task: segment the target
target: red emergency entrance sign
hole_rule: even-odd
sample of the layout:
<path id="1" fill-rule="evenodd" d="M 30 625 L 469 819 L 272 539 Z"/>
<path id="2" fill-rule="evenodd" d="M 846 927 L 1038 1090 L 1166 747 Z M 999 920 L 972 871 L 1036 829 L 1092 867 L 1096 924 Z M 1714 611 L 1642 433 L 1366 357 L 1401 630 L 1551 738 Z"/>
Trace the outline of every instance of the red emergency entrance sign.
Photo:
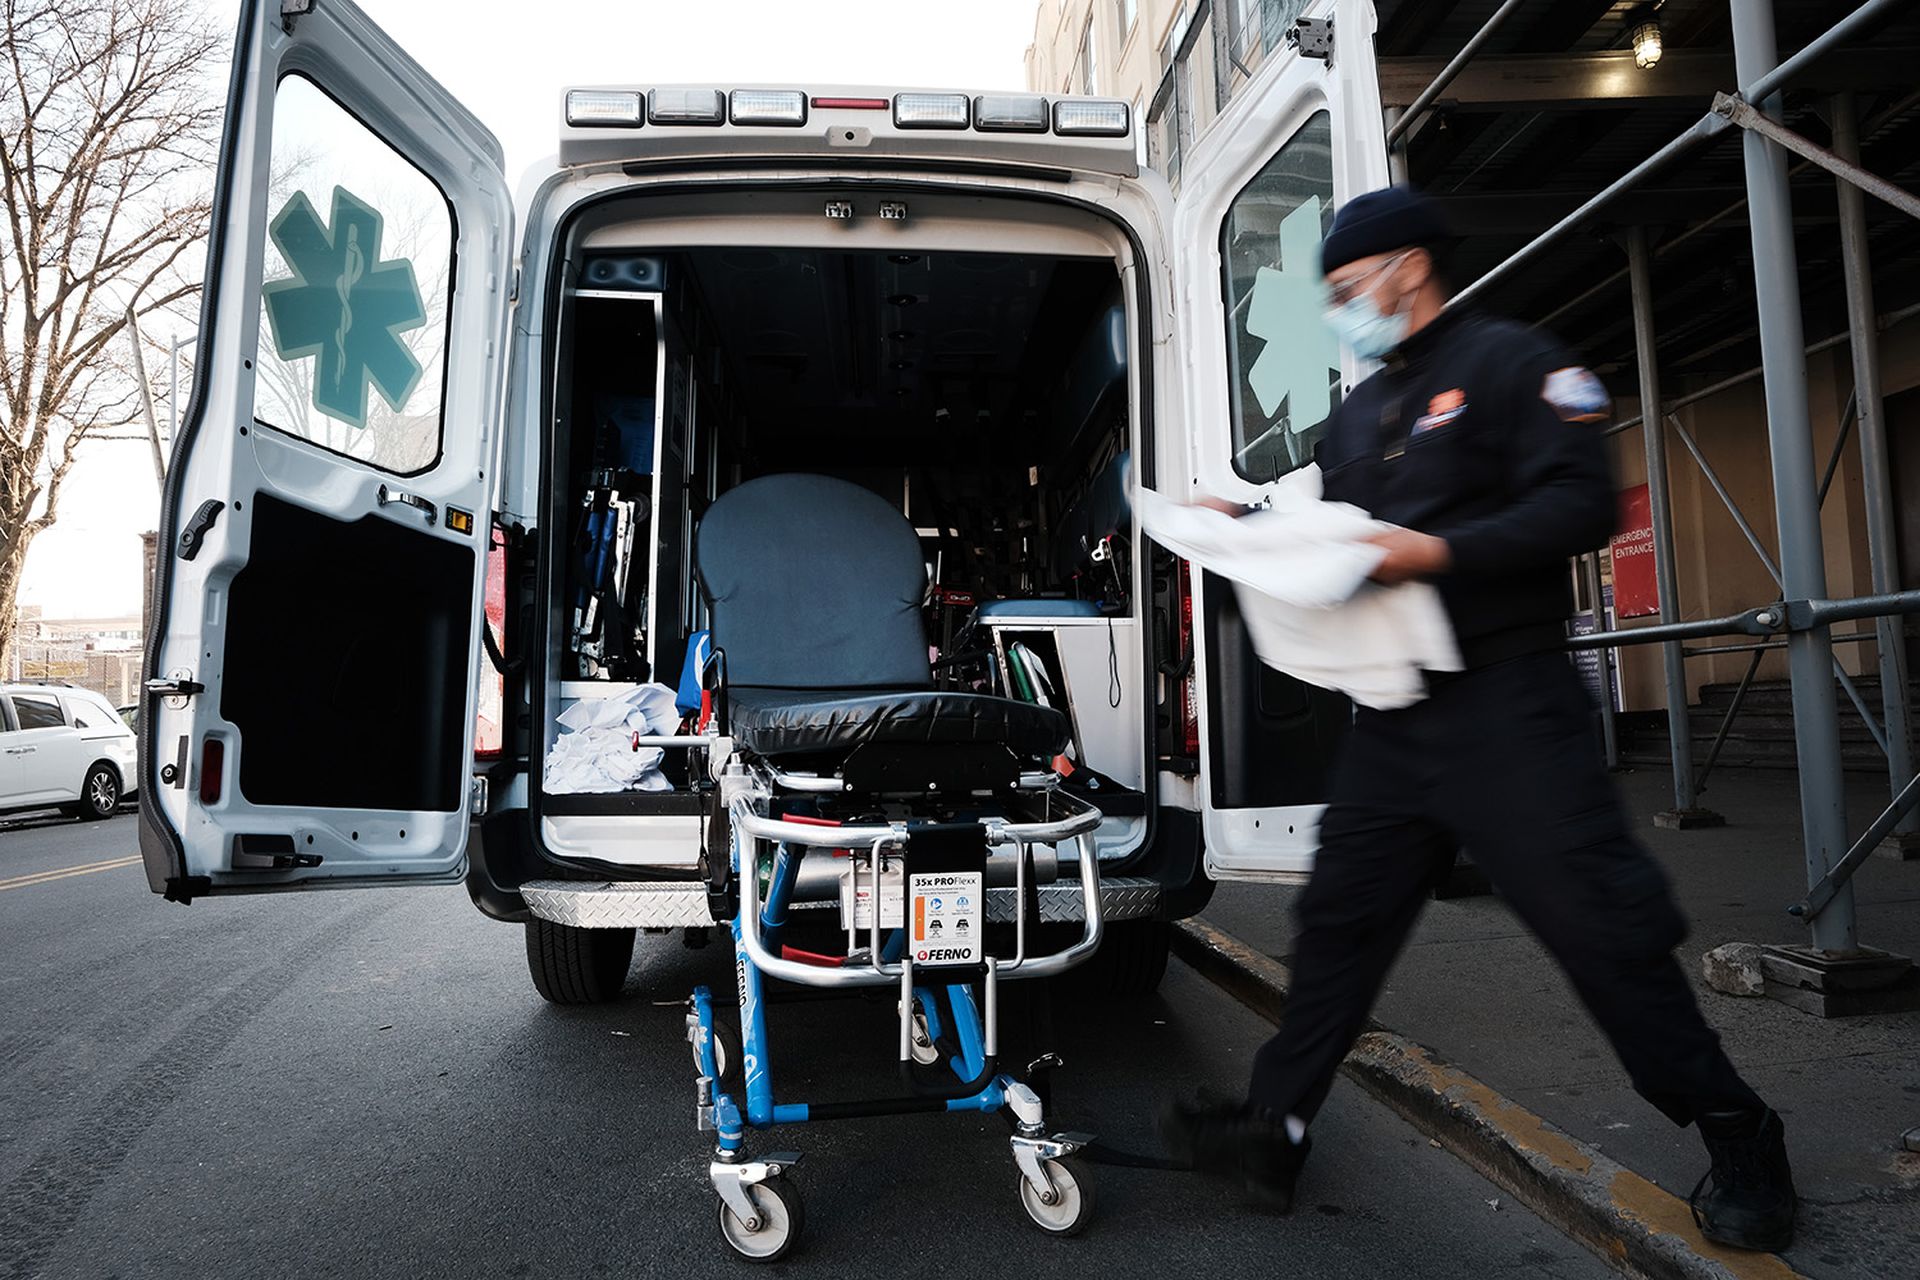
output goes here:
<path id="1" fill-rule="evenodd" d="M 1615 614 L 1619 619 L 1658 615 L 1660 608 L 1656 571 L 1655 546 L 1648 485 L 1643 484 L 1620 492 L 1620 526 L 1610 542 Z"/>

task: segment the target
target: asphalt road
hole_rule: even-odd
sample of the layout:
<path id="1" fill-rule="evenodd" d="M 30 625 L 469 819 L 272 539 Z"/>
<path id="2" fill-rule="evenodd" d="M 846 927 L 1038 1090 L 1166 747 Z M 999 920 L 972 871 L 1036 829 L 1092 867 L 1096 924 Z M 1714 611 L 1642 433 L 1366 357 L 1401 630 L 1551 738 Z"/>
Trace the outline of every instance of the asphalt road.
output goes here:
<path id="1" fill-rule="evenodd" d="M 137 862 L 133 818 L 100 824 L 0 822 L 0 1276 L 742 1275 L 719 1239 L 703 1141 L 695 1134 L 681 1001 L 694 982 L 730 986 L 724 951 L 644 939 L 625 1001 L 585 1012 L 543 1005 L 526 978 L 519 929 L 484 920 L 458 890 L 351 891 L 166 904 L 148 893 Z M 1143 1170 L 1096 1168 L 1100 1216 L 1083 1238 L 1043 1238 L 1019 1209 L 1004 1125 L 997 1118 L 933 1116 L 808 1125 L 759 1142 L 800 1148 L 808 1234 L 779 1274 L 977 1276 L 1606 1276 L 1600 1264 L 1373 1101 L 1342 1085 L 1319 1120 L 1301 1208 L 1287 1220 L 1253 1215 L 1203 1178 Z M 1265 1025 L 1178 963 L 1156 999 L 1100 1010 L 1053 998 L 1059 1120 L 1146 1148 L 1156 1099 L 1171 1091 L 1239 1088 Z M 849 1001 L 781 1006 L 774 1012 L 776 1087 L 784 1098 L 815 1100 L 889 1089 L 893 1030 L 890 1007 Z M 1031 998 L 1007 1000 L 1007 1060 L 1031 1037 Z"/>

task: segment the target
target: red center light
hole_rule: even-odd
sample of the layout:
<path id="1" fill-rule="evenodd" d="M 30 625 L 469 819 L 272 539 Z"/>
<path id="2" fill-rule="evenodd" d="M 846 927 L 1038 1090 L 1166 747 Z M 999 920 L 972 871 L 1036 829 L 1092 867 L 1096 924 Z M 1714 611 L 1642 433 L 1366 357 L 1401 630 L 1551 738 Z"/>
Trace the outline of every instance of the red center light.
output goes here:
<path id="1" fill-rule="evenodd" d="M 885 110 L 890 106 L 890 100 L 885 98 L 835 97 L 813 97 L 810 102 L 814 109 Z"/>

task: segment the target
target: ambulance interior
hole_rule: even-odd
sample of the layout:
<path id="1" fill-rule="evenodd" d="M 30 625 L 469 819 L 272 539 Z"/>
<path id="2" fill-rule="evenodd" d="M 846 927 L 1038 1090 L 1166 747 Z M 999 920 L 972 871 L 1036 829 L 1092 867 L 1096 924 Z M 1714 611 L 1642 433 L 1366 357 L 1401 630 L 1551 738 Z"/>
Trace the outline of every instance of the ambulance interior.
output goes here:
<path id="1" fill-rule="evenodd" d="M 691 554 L 702 513 L 722 492 L 757 477 L 794 472 L 836 475 L 884 496 L 918 531 L 927 569 L 926 630 L 936 685 L 1042 702 L 1068 712 L 1074 736 L 1064 765 L 1071 785 L 1093 788 L 1109 818 L 1101 856 L 1130 849 L 1144 834 L 1153 681 L 1143 681 L 1141 581 L 1122 493 L 1133 428 L 1128 381 L 1131 324 L 1113 259 L 971 249 L 905 252 L 724 246 L 660 250 L 591 247 L 568 264 L 558 323 L 543 554 L 550 586 L 545 642 L 546 754 L 568 730 L 570 708 L 650 682 L 680 687 L 690 639 L 706 625 Z M 618 819 L 631 815 L 698 814 L 682 751 L 668 749 L 645 785 L 583 794 L 549 770 L 538 802 L 551 851 L 578 850 L 588 862 L 652 863 L 654 843 L 623 843 Z"/>

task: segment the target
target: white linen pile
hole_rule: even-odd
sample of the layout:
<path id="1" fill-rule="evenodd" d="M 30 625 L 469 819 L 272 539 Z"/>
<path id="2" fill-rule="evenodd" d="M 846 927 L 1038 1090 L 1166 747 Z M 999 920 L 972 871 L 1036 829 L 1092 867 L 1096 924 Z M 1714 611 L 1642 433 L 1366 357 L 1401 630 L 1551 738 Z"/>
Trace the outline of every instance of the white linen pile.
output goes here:
<path id="1" fill-rule="evenodd" d="M 576 794 L 630 791 L 670 791 L 672 786 L 659 767 L 665 751 L 657 747 L 634 748 L 634 737 L 676 734 L 682 719 L 675 705 L 675 691 L 661 684 L 644 684 L 610 697 L 578 699 L 557 718 L 561 731 L 545 760 L 544 789 L 548 794 Z"/>
<path id="2" fill-rule="evenodd" d="M 1184 506 L 1147 489 L 1136 490 L 1136 514 L 1145 533 L 1165 548 L 1233 582 L 1255 652 L 1265 664 L 1316 686 L 1333 689 L 1372 709 L 1398 709 L 1426 697 L 1425 672 L 1458 671 L 1462 665 L 1457 643 L 1438 591 L 1426 582 L 1384 587 L 1367 581 L 1385 553 L 1364 540 L 1391 528 L 1354 506 L 1322 500 L 1319 469 L 1310 465 L 1285 477 L 1271 492 L 1271 506 L 1237 518 L 1207 508 Z"/>

